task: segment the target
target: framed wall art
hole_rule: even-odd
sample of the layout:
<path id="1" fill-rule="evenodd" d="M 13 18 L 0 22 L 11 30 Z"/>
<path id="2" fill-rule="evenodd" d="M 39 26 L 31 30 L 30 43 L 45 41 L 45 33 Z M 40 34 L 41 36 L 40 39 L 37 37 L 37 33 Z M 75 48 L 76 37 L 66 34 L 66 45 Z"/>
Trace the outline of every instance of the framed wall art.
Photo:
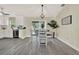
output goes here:
<path id="1" fill-rule="evenodd" d="M 62 22 L 62 25 L 67 25 L 72 24 L 72 15 L 70 15 L 68 16 L 63 18 L 61 22 Z"/>

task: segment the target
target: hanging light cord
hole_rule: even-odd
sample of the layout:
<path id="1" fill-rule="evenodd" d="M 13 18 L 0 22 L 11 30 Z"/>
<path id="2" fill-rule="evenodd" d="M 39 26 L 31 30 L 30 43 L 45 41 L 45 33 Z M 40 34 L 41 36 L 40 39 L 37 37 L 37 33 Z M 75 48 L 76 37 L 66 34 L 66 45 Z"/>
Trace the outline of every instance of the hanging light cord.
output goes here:
<path id="1" fill-rule="evenodd" d="M 43 13 L 43 6 L 45 5 L 41 5 L 42 9 L 42 15 Z"/>
<path id="2" fill-rule="evenodd" d="M 43 9 L 44 5 L 42 3 L 41 8 L 42 6 L 41 14 L 42 15 L 40 15 L 42 19 L 45 17 L 44 12 L 43 14 Z"/>

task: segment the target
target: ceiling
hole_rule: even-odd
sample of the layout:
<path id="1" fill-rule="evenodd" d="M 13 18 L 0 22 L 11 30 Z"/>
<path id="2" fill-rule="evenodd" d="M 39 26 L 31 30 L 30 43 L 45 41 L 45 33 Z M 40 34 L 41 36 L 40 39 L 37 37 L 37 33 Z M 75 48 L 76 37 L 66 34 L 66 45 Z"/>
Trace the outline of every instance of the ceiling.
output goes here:
<path id="1" fill-rule="evenodd" d="M 4 8 L 4 12 L 10 13 L 10 15 L 16 15 L 30 17 L 39 17 L 41 13 L 41 4 L 0 4 L 0 7 L 3 8 Z M 46 17 L 54 17 L 61 11 L 63 7 L 61 7 L 61 4 L 44 4 L 44 13 Z"/>

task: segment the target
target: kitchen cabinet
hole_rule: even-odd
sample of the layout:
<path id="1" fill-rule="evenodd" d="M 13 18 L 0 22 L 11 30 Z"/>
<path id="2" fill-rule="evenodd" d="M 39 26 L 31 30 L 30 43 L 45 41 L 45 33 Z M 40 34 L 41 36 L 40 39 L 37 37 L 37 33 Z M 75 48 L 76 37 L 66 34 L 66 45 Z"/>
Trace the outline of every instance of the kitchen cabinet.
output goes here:
<path id="1" fill-rule="evenodd" d="M 24 39 L 26 36 L 25 32 L 26 34 L 26 29 L 22 29 L 20 30 L 19 31 L 19 38 Z"/>
<path id="2" fill-rule="evenodd" d="M 3 37 L 9 38 L 13 38 L 13 30 L 9 27 L 8 26 L 5 30 L 1 30 L 3 31 Z"/>

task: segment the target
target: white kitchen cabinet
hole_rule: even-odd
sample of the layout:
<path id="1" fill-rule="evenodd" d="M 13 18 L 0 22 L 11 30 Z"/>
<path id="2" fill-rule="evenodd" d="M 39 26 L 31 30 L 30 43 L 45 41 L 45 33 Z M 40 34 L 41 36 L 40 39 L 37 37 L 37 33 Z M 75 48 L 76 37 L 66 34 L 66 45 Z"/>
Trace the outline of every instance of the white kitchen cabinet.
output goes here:
<path id="1" fill-rule="evenodd" d="M 5 29 L 5 37 L 13 38 L 13 31 L 10 27 L 7 27 L 6 31 Z"/>
<path id="2" fill-rule="evenodd" d="M 0 38 L 3 38 L 3 32 L 0 28 Z"/>
<path id="3" fill-rule="evenodd" d="M 7 27 L 4 31 L 2 28 L 1 33 L 1 37 L 4 38 L 4 37 L 9 38 L 13 38 L 13 30 L 9 27 Z"/>
<path id="4" fill-rule="evenodd" d="M 23 30 L 19 30 L 19 38 L 23 39 L 26 38 L 26 34 L 24 33 L 26 33 L 26 29 L 21 29 Z"/>

